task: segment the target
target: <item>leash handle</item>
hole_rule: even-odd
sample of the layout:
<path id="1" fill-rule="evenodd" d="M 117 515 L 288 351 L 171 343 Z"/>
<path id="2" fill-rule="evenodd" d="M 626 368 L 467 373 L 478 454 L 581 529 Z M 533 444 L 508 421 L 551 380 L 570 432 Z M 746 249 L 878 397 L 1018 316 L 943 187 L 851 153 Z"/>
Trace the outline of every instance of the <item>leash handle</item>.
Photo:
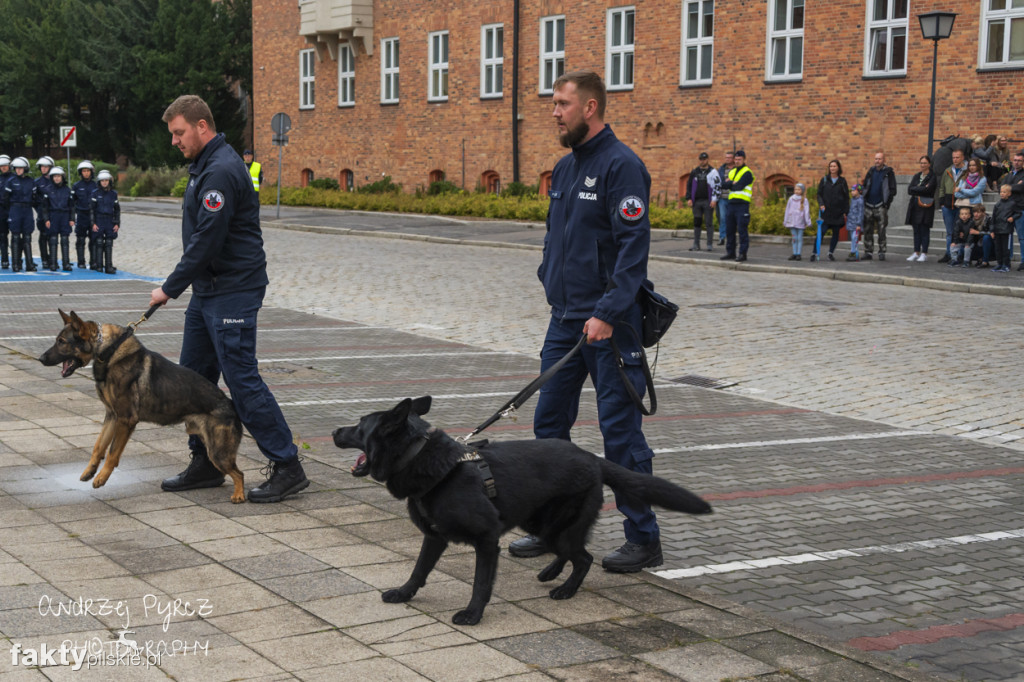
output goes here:
<path id="1" fill-rule="evenodd" d="M 154 304 L 146 311 L 138 321 L 129 324 L 128 327 L 134 330 L 140 325 L 149 319 L 163 304 Z"/>
<path id="2" fill-rule="evenodd" d="M 497 421 L 504 416 L 514 416 L 516 411 L 520 407 L 579 351 L 588 338 L 586 334 L 582 334 L 575 346 L 563 357 L 534 380 L 471 432 L 458 440 L 466 442 Z"/>

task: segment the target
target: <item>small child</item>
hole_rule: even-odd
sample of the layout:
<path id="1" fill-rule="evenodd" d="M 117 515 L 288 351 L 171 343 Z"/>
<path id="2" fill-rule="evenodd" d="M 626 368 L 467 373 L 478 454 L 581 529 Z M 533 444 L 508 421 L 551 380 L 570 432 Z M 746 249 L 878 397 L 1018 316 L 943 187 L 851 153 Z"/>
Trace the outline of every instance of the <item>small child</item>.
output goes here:
<path id="1" fill-rule="evenodd" d="M 949 267 L 955 267 L 964 263 L 964 252 L 973 222 L 971 207 L 964 206 L 959 208 L 958 217 L 953 228 L 950 254 L 951 252 L 951 258 L 949 262 Z M 967 260 L 969 263 L 969 254 Z"/>
<path id="2" fill-rule="evenodd" d="M 846 228 L 850 238 L 850 253 L 846 260 L 849 261 L 859 261 L 858 242 L 863 228 L 864 212 L 864 201 L 862 195 L 862 186 L 856 183 L 851 189 L 851 201 L 847 216 Z"/>
<path id="3" fill-rule="evenodd" d="M 1010 272 L 1010 248 L 1012 236 L 1015 228 L 1014 217 L 1016 210 L 1015 203 L 1012 197 L 1012 186 L 1008 184 L 1000 185 L 1000 199 L 995 205 L 992 216 L 992 238 L 995 244 L 996 267 L 991 270 L 995 272 Z"/>
<path id="4" fill-rule="evenodd" d="M 802 261 L 802 248 L 804 231 L 811 223 L 809 208 L 809 203 L 805 197 L 805 186 L 801 183 L 797 183 L 794 188 L 794 194 L 787 200 L 784 216 L 784 226 L 790 230 L 792 237 L 792 247 L 793 253 L 788 260 Z"/>
<path id="5" fill-rule="evenodd" d="M 988 267 L 988 263 L 985 259 L 985 240 L 991 230 L 991 219 L 986 213 L 986 207 L 982 204 L 977 204 L 972 207 L 972 224 L 969 230 L 963 267 L 969 267 L 973 259 L 977 261 L 976 267 Z"/>

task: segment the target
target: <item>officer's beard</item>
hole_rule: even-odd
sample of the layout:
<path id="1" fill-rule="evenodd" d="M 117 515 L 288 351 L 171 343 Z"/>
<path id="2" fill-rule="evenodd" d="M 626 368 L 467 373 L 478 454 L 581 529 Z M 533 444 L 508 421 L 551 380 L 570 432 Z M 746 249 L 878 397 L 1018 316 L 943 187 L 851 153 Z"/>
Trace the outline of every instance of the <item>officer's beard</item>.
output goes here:
<path id="1" fill-rule="evenodd" d="M 562 146 L 568 148 L 572 148 L 577 146 L 582 143 L 589 131 L 589 126 L 585 121 L 581 121 L 577 126 L 568 129 L 558 137 Z"/>

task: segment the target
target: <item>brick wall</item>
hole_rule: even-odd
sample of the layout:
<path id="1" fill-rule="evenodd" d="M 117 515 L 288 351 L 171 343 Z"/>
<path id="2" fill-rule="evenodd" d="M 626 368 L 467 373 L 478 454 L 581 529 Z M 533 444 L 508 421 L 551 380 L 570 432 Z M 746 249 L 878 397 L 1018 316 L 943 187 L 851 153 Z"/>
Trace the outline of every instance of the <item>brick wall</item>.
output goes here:
<path id="1" fill-rule="evenodd" d="M 911 4 L 906 78 L 864 79 L 865 3 L 807 3 L 804 37 L 803 79 L 792 83 L 765 83 L 766 0 L 721 0 L 716 4 L 713 85 L 694 88 L 679 88 L 681 13 L 680 2 L 645 0 L 636 4 L 635 88 L 629 92 L 610 92 L 606 118 L 618 136 L 640 154 L 651 172 L 654 195 L 677 197 L 680 177 L 696 165 L 698 152 L 707 150 L 715 164 L 736 139 L 761 183 L 779 175 L 812 184 L 833 157 L 842 160 L 847 176 L 862 174 L 880 147 L 900 175 L 917 172 L 916 158 L 926 151 L 933 43 L 922 39 L 916 14 L 945 6 L 928 0 Z M 504 185 L 513 180 L 511 154 L 513 1 L 431 0 L 375 0 L 372 55 L 356 50 L 356 106 L 338 108 L 337 63 L 326 54 L 316 65 L 316 107 L 299 111 L 299 50 L 310 47 L 299 32 L 299 11 L 296 0 L 253 0 L 255 146 L 270 183 L 275 182 L 277 149 L 271 146 L 270 117 L 278 111 L 288 113 L 294 125 L 284 155 L 284 185 L 299 185 L 303 168 L 337 180 L 342 169 L 352 169 L 357 187 L 389 175 L 408 190 L 427 185 L 430 171 L 442 169 L 449 180 L 473 190 L 485 171 L 498 172 Z M 539 18 L 557 13 L 566 15 L 566 69 L 593 68 L 604 73 L 606 9 L 619 3 L 551 0 L 521 0 L 519 125 L 521 181 L 532 184 L 562 156 L 551 117 L 550 97 L 538 95 Z M 979 3 L 961 4 L 952 37 L 940 43 L 935 136 L 999 133 L 1022 139 L 1019 114 L 1024 70 L 978 72 Z M 480 26 L 491 23 L 504 23 L 504 98 L 495 100 L 480 99 Z M 427 102 L 428 32 L 450 31 L 449 102 Z M 400 37 L 401 101 L 395 105 L 380 105 L 380 38 Z"/>

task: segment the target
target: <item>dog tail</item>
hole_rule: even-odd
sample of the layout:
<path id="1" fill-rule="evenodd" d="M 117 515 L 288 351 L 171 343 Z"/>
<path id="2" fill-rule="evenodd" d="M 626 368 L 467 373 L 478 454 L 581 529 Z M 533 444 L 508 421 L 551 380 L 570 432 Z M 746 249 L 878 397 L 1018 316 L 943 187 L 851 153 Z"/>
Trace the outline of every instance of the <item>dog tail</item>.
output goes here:
<path id="1" fill-rule="evenodd" d="M 713 512 L 710 504 L 695 494 L 667 480 L 652 475 L 637 473 L 604 459 L 599 459 L 603 483 L 609 486 L 620 496 L 630 503 L 639 506 L 650 504 L 671 510 L 695 514 L 707 514 Z"/>

